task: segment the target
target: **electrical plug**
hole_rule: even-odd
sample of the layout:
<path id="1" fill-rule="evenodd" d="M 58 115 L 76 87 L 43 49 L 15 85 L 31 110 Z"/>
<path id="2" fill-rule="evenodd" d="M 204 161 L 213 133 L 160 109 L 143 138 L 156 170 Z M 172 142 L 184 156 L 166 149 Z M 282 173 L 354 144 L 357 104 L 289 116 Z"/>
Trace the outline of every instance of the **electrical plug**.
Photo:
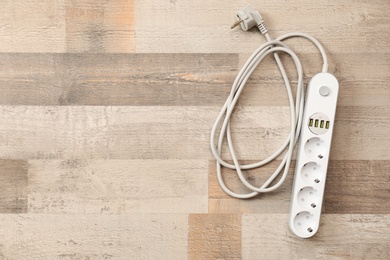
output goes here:
<path id="1" fill-rule="evenodd" d="M 252 8 L 248 7 L 245 8 L 241 10 L 236 14 L 237 20 L 231 27 L 231 29 L 235 28 L 236 26 L 240 25 L 241 29 L 245 31 L 247 31 L 252 28 L 256 26 L 261 32 L 262 34 L 266 34 L 268 31 L 264 24 L 263 20 L 259 12 Z"/>

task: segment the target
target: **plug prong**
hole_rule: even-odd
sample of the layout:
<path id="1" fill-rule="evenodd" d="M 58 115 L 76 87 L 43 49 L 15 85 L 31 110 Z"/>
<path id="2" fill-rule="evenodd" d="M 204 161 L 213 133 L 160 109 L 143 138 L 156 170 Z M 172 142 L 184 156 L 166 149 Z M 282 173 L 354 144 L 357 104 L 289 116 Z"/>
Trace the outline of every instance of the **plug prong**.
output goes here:
<path id="1" fill-rule="evenodd" d="M 235 28 L 236 27 L 242 23 L 244 21 L 241 19 L 237 20 L 231 27 L 231 29 Z"/>

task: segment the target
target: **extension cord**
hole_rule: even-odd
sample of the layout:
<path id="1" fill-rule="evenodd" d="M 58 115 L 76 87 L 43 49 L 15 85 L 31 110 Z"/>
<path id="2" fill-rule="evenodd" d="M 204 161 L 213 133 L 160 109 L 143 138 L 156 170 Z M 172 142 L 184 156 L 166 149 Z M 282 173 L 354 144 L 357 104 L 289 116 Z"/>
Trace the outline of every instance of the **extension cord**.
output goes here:
<path id="1" fill-rule="evenodd" d="M 289 227 L 298 237 L 307 238 L 312 236 L 317 232 L 319 225 L 325 186 L 333 128 L 339 87 L 337 79 L 331 73 L 318 73 L 310 81 L 308 88 L 304 116 L 298 151 L 298 156 L 295 168 L 295 172 L 290 211 Z"/>
<path id="2" fill-rule="evenodd" d="M 252 54 L 235 79 L 231 91 L 218 116 L 212 128 L 210 142 L 212 152 L 217 162 L 217 178 L 222 189 L 229 195 L 236 198 L 245 199 L 251 198 L 261 193 L 273 191 L 283 183 L 287 176 L 291 161 L 294 147 L 299 137 L 302 125 L 305 125 L 301 139 L 301 147 L 299 151 L 293 189 L 289 224 L 293 233 L 300 237 L 309 237 L 315 234 L 318 229 L 329 154 L 337 99 L 338 87 L 337 81 L 331 74 L 327 73 L 328 67 L 327 57 L 323 47 L 314 37 L 303 33 L 289 33 L 272 40 L 259 12 L 251 8 L 245 8 L 237 13 L 237 21 L 232 27 L 240 26 L 242 30 L 246 31 L 256 26 L 268 41 L 263 44 Z M 263 59 L 272 52 L 285 84 L 290 107 L 291 121 L 290 133 L 287 139 L 281 147 L 267 158 L 259 162 L 251 164 L 240 164 L 235 153 L 231 134 L 230 121 L 231 115 L 248 79 Z M 317 101 L 309 101 L 318 95 L 316 91 L 308 91 L 308 104 L 304 112 L 304 94 L 302 65 L 298 57 L 282 40 L 292 37 L 302 37 L 311 41 L 319 50 L 323 59 L 322 72 L 316 75 L 309 84 L 309 88 L 313 85 L 322 93 Z M 317 163 L 317 161 L 309 161 L 310 158 L 300 154 L 305 153 L 305 146 L 302 142 L 316 137 L 310 135 L 322 135 L 320 145 L 325 151 L 321 156 L 321 182 L 309 183 L 301 182 L 298 178 L 302 177 L 301 171 L 305 170 L 308 177 L 313 178 L 304 164 Z M 283 159 L 277 168 L 263 185 L 256 187 L 249 183 L 242 174 L 242 170 L 246 170 L 260 167 L 272 161 L 288 147 L 287 151 Z M 221 166 L 236 170 L 238 176 L 241 181 L 252 192 L 245 194 L 239 194 L 232 191 L 226 186 L 222 177 Z M 293 98 L 290 83 L 278 53 L 282 52 L 289 54 L 293 60 L 298 74 L 298 80 L 295 104 Z M 234 164 L 228 163 L 221 158 L 222 145 L 225 137 Z M 309 207 L 300 200 L 306 198 L 307 187 L 313 189 L 317 201 L 314 208 L 311 202 Z M 223 118 L 217 144 L 215 146 L 215 137 L 217 129 Z M 323 128 L 310 126 L 310 122 L 314 124 L 323 122 Z M 279 180 L 271 186 L 272 182 L 279 176 L 284 167 L 283 172 Z M 322 103 L 317 108 L 316 102 Z M 307 122 L 308 118 L 314 121 Z M 308 196 L 312 195 L 309 190 Z M 310 197 L 306 200 L 310 201 Z"/>

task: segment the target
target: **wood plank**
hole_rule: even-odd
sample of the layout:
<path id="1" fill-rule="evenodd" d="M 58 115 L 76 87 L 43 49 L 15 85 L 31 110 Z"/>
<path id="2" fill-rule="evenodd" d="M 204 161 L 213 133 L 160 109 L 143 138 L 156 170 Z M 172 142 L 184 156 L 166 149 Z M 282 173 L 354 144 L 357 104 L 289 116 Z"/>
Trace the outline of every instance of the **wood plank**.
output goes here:
<path id="1" fill-rule="evenodd" d="M 28 212 L 37 214 L 44 213 L 49 214 L 53 213 L 60 214 L 120 214 L 143 213 L 207 213 L 207 162 L 200 160 L 74 160 L 31 160 L 29 169 L 28 204 Z"/>
<path id="2" fill-rule="evenodd" d="M 105 54 L 0 54 L 0 90 L 3 94 L 0 98 L 0 104 L 9 105 L 167 105 L 190 105 L 203 106 L 213 104 L 221 106 L 227 97 L 237 72 L 238 54 Z M 368 68 L 360 64 L 360 56 L 355 54 L 340 54 L 333 59 L 330 70 L 338 79 L 340 83 L 339 106 L 389 106 L 390 90 L 387 83 L 390 75 L 390 54 L 372 54 L 366 57 L 366 62 L 371 64 Z M 239 105 L 270 106 L 288 105 L 284 85 L 272 58 L 266 60 L 253 74 L 240 98 Z M 319 71 L 320 59 L 318 55 L 305 54 L 301 55 L 308 76 L 312 76 Z M 293 83 L 292 87 L 295 92 L 296 77 L 292 62 L 287 58 L 282 58 Z"/>
<path id="3" fill-rule="evenodd" d="M 84 0 L 80 1 L 70 0 L 66 0 L 66 44 L 67 52 L 82 52 L 105 53 L 129 53 L 134 52 L 135 48 L 134 21 L 134 4 L 133 0 L 118 0 L 112 1 L 98 0 Z"/>
<path id="4" fill-rule="evenodd" d="M 309 239 L 300 239 L 287 230 L 288 214 L 281 214 L 263 215 L 259 214 L 257 215 L 244 215 L 242 218 L 242 259 L 258 259 L 260 255 L 268 259 L 311 259 L 314 257 L 317 259 L 389 259 L 390 255 L 389 247 L 390 245 L 390 215 L 370 215 L 328 214 L 322 216 L 320 229 L 315 236 Z"/>
<path id="5" fill-rule="evenodd" d="M 389 214 L 390 210 L 390 183 L 389 179 L 390 165 L 390 161 L 348 161 L 330 160 L 327 176 L 323 211 L 328 214 Z M 253 199 L 247 200 L 241 200 L 230 197 L 221 189 L 217 180 L 215 161 L 210 161 L 209 176 L 209 213 L 235 213 L 239 212 L 243 214 L 265 214 L 288 213 L 290 205 L 291 189 L 293 181 L 294 167 L 294 161 L 288 176 L 283 185 L 274 192 L 260 195 Z M 246 172 L 246 176 L 250 182 L 259 186 L 263 183 L 278 165 L 281 161 L 274 161 L 264 167 Z M 223 175 L 227 185 L 234 191 L 243 193 L 247 193 L 248 191 L 238 178 L 234 170 L 223 168 Z"/>
<path id="6" fill-rule="evenodd" d="M 64 0 L 22 0 L 20 1 L 2 1 L 1 5 L 0 20 L 1 27 L 0 30 L 0 37 L 1 41 L 0 48 L 1 52 L 63 52 L 65 51 L 65 32 L 66 28 L 65 21 L 65 17 Z"/>
<path id="7" fill-rule="evenodd" d="M 0 120 L 5 123 L 0 125 L 0 135 L 2 139 L 0 153 L 1 158 L 57 159 L 81 159 L 86 158 L 107 159 L 210 159 L 209 142 L 210 128 L 217 112 L 215 108 L 209 107 L 69 107 L 40 107 L 6 106 L 0 109 Z M 271 111 L 249 108 L 243 110 L 242 119 L 237 121 L 246 132 L 237 142 L 247 138 L 250 130 L 246 128 L 249 122 L 254 127 L 260 124 L 267 128 L 271 128 L 278 132 L 287 127 L 285 121 L 266 120 L 265 124 L 257 122 L 256 116 L 269 116 Z M 288 112 L 282 108 L 274 108 L 271 115 L 280 118 Z M 266 149 L 275 148 L 277 144 L 273 142 L 265 142 Z M 264 135 L 265 140 L 270 139 L 270 135 Z M 279 137 L 278 142 L 283 142 Z"/>
<path id="8" fill-rule="evenodd" d="M 241 215 L 235 214 L 190 214 L 188 222 L 188 235 L 189 259 L 241 259 Z"/>
<path id="9" fill-rule="evenodd" d="M 23 160 L 6 160 L 0 159 L 0 214 L 5 213 L 15 214 L 26 213 L 27 211 L 27 191 L 28 175 L 27 173 L 28 169 L 28 165 L 27 161 Z"/>
<path id="10" fill-rule="evenodd" d="M 0 230 L 3 230 L 4 236 L 0 236 L 0 254 L 6 259 L 106 259 L 151 259 L 157 257 L 163 259 L 186 259 L 188 248 L 187 236 L 188 232 L 188 214 L 166 214 L 160 215 L 148 214 L 126 215 L 83 215 L 29 214 L 27 215 L 0 215 Z"/>
<path id="11" fill-rule="evenodd" d="M 1 3 L 0 28 L 0 259 L 329 259 L 390 259 L 390 87 L 390 21 L 388 0 L 357 1 L 335 0 L 316 2 L 306 0 L 286 1 L 247 1 L 248 5 L 260 10 L 272 37 L 295 31 L 310 33 L 323 43 L 329 58 L 330 70 L 341 83 L 331 158 L 320 229 L 313 238 L 302 240 L 289 233 L 287 224 L 293 168 L 280 189 L 251 200 L 232 199 L 220 189 L 215 177 L 215 162 L 209 147 L 210 129 L 238 71 L 248 57 L 265 39 L 257 31 L 244 32 L 238 28 L 230 29 L 237 11 L 245 7 L 242 1 L 170 0 L 111 0 L 6 0 Z M 289 112 L 285 91 L 273 59 L 269 56 L 255 72 L 242 95 L 232 121 L 234 141 L 239 160 L 251 162 L 265 158 L 283 142 L 289 130 Z M 301 38 L 287 41 L 302 60 L 306 84 L 320 68 L 320 55 L 311 43 Z M 247 175 L 251 182 L 260 183 L 275 166 L 276 161 L 259 170 L 250 171 Z M 232 171 L 225 169 L 224 174 L 229 186 L 245 192 Z M 289 77 L 295 84 L 297 79 L 291 60 L 282 55 Z M 222 158 L 230 158 L 225 146 Z"/>
<path id="12" fill-rule="evenodd" d="M 331 161 L 329 167 L 325 195 L 325 208 L 327 213 L 350 214 L 350 213 L 365 214 L 390 214 L 390 161 L 368 161 L 363 160 L 359 161 Z"/>
<path id="13" fill-rule="evenodd" d="M 149 0 L 147 1 L 137 1 L 135 6 L 136 18 L 136 38 L 137 52 L 147 53 L 174 52 L 235 52 L 243 50 L 254 50 L 265 41 L 258 32 L 245 33 L 239 29 L 231 30 L 230 26 L 235 20 L 235 14 L 245 6 L 240 2 L 232 0 L 225 1 L 223 5 L 217 2 L 203 0 L 199 1 L 183 0 L 167 1 Z M 349 3 L 342 4 L 337 0 L 326 1 L 320 3 L 303 0 L 283 3 L 283 6 L 271 1 L 259 2 L 252 2 L 252 7 L 260 10 L 271 35 L 278 36 L 288 32 L 305 32 L 311 34 L 319 39 L 330 53 L 370 53 L 377 52 L 382 53 L 390 51 L 389 34 L 388 26 L 390 22 L 384 9 L 388 10 L 388 2 L 384 0 L 370 1 L 369 4 L 363 1 L 356 1 L 352 7 Z M 296 49 L 302 51 L 316 52 L 311 44 L 306 41 L 297 41 Z"/>
<path id="14" fill-rule="evenodd" d="M 2 52 L 38 52 L 42 53 L 75 52 L 91 52 L 128 53 L 134 52 L 135 48 L 134 19 L 134 4 L 132 0 L 99 1 L 84 0 L 82 1 L 64 0 L 48 1 L 20 1 L 16 2 L 8 1 L 2 4 L 4 11 L 0 16 L 0 22 L 4 25 L 2 30 L 0 30 L 0 36 L 3 40 L 1 47 Z"/>
<path id="15" fill-rule="evenodd" d="M 210 129 L 217 115 L 218 109 L 214 107 L 72 107 L 40 107 L 18 106 L 1 106 L 0 111 L 0 121 L 5 123 L 0 125 L 0 157 L 7 159 L 11 158 L 30 159 L 149 159 L 212 159 L 209 144 Z M 390 160 L 390 147 L 383 145 L 390 130 L 389 107 L 339 107 L 337 112 L 331 159 L 344 160 Z M 237 107 L 237 112 L 232 121 L 232 131 L 238 157 L 243 160 L 263 159 L 277 149 L 284 141 L 289 130 L 289 110 L 285 107 Z M 223 153 L 224 158 L 229 159 L 226 147 Z"/>
<path id="16" fill-rule="evenodd" d="M 111 54 L 107 55 L 93 54 L 0 54 L 0 90 L 3 94 L 0 98 L 0 104 L 19 105 L 155 105 L 208 105 L 226 98 L 237 69 L 238 54 L 147 54 L 137 55 Z"/>

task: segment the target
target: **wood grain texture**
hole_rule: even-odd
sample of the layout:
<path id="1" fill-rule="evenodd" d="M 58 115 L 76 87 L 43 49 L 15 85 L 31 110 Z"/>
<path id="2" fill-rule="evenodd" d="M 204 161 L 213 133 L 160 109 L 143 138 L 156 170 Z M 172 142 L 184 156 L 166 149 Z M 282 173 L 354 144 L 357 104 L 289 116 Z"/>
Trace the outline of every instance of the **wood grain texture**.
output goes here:
<path id="1" fill-rule="evenodd" d="M 96 105 L 144 106 L 179 105 L 208 105 L 215 102 L 221 103 L 227 96 L 237 68 L 238 54 L 126 54 L 0 54 L 0 89 L 3 94 L 0 98 L 0 103 L 10 105 Z"/>
<path id="2" fill-rule="evenodd" d="M 332 0 L 326 1 L 249 1 L 129 0 L 49 0 L 16 1 L 6 0 L 1 3 L 0 26 L 0 259 L 320 259 L 390 259 L 390 174 L 390 87 L 389 3 L 385 0 L 361 1 Z M 236 13 L 246 5 L 259 9 L 272 37 L 299 30 L 311 34 L 323 44 L 328 55 L 330 70 L 340 81 L 340 90 L 325 198 L 321 228 L 312 239 L 297 239 L 288 229 L 287 224 L 293 166 L 285 183 L 276 191 L 245 201 L 233 199 L 224 194 L 216 182 L 214 159 L 209 148 L 210 129 L 238 71 L 252 52 L 266 40 L 255 30 L 244 32 L 238 28 L 229 30 Z M 248 81 L 231 121 L 233 138 L 239 159 L 253 162 L 269 156 L 287 137 L 290 119 L 285 90 L 273 58 L 268 56 Z M 304 39 L 292 39 L 287 42 L 302 60 L 306 83 L 321 69 L 321 58 L 314 46 Z M 246 173 L 251 182 L 260 183 L 275 166 L 276 162 L 263 168 Z M 291 58 L 281 55 L 290 79 L 296 85 L 297 78 Z M 244 191 L 231 171 L 223 169 L 229 186 Z M 231 159 L 225 146 L 222 153 L 224 159 Z"/>
<path id="3" fill-rule="evenodd" d="M 211 155 L 209 149 L 209 135 L 211 125 L 217 114 L 217 107 L 151 107 L 147 106 L 127 107 L 86 107 L 69 106 L 65 107 L 11 106 L 2 106 L 0 112 L 0 120 L 9 124 L 0 125 L 0 132 L 3 141 L 0 155 L 4 158 L 47 159 L 77 159 L 84 158 L 107 159 L 209 159 Z M 265 150 L 276 149 L 278 143 L 284 142 L 284 136 L 280 137 L 276 134 L 271 137 L 273 131 L 280 132 L 288 127 L 286 121 L 265 120 L 265 124 L 260 122 L 255 123 L 259 117 L 270 118 L 274 116 L 280 118 L 287 117 L 287 109 L 277 107 L 269 109 L 247 108 L 241 111 L 241 117 L 235 120 L 241 127 L 233 132 L 241 132 L 241 136 L 236 137 L 239 142 L 244 141 L 239 151 L 249 156 L 249 151 L 245 149 L 252 141 L 249 125 L 254 123 L 266 127 L 256 131 L 263 131 Z M 263 156 L 266 152 L 260 149 L 254 156 Z"/>
<path id="4" fill-rule="evenodd" d="M 315 256 L 316 259 L 389 259 L 390 255 L 389 249 L 390 243 L 390 219 L 389 215 L 371 215 L 367 214 L 361 215 L 342 214 L 338 215 L 330 214 L 326 214 L 322 215 L 320 228 L 316 235 L 309 239 L 304 239 L 298 238 L 288 231 L 287 222 L 288 214 L 273 214 L 269 215 L 255 214 L 253 215 L 243 215 L 242 220 L 242 259 L 284 259 L 311 259 Z"/>
<path id="5" fill-rule="evenodd" d="M 237 72 L 238 54 L 104 54 L 18 54 L 8 53 L 0 55 L 0 89 L 2 93 L 0 103 L 6 105 L 171 105 L 192 105 L 201 106 L 213 104 L 222 105 L 228 94 Z M 390 106 L 390 89 L 387 83 L 390 78 L 390 54 L 371 54 L 364 59 L 370 66 L 361 66 L 359 54 L 342 54 L 332 56 L 331 67 L 340 82 L 340 95 L 338 105 L 343 106 Z M 267 60 L 256 70 L 246 87 L 238 104 L 244 105 L 283 106 L 288 104 L 283 83 L 272 58 Z M 318 55 L 300 54 L 308 76 L 313 75 L 320 70 Z M 295 75 L 294 66 L 290 59 L 282 55 L 281 56 L 289 75 Z M 292 81 L 296 83 L 296 77 L 292 76 Z M 239 55 L 247 58 L 249 55 Z M 373 87 L 377 91 L 370 91 Z"/>
<path id="6" fill-rule="evenodd" d="M 131 53 L 135 51 L 134 14 L 134 5 L 133 0 L 97 1 L 86 0 L 78 1 L 70 0 L 40 1 L 36 0 L 30 1 L 8 1 L 2 2 L 2 11 L 0 17 L 1 30 L 0 28 L 1 48 L 2 52 L 31 52 L 35 53 L 82 52 L 117 53 Z"/>
<path id="7" fill-rule="evenodd" d="M 0 230 L 3 234 L 0 238 L 0 255 L 5 259 L 152 259 L 157 257 L 161 259 L 186 259 L 188 247 L 187 236 L 187 214 L 180 214 L 166 215 L 142 214 L 114 216 L 102 215 L 80 215 L 30 214 L 28 215 L 0 215 Z"/>
<path id="8" fill-rule="evenodd" d="M 177 107 L 173 106 L 99 107 L 69 106 L 65 107 L 11 106 L 0 106 L 0 121 L 7 123 L 0 125 L 1 143 L 0 157 L 5 158 L 36 159 L 75 159 L 79 158 L 118 159 L 210 159 L 209 141 L 210 129 L 217 115 L 218 107 L 194 106 Z M 389 139 L 390 125 L 390 107 L 338 107 L 336 118 L 334 139 L 330 158 L 340 160 L 390 160 L 389 146 L 383 145 Z M 236 150 L 240 159 L 249 160 L 265 158 L 278 148 L 287 137 L 289 129 L 289 109 L 285 107 L 259 107 L 245 106 L 236 108 L 237 113 L 232 120 L 233 137 L 237 145 Z M 223 154 L 229 160 L 228 152 L 225 147 Z"/>
<path id="9" fill-rule="evenodd" d="M 0 23 L 0 52 L 63 52 L 66 50 L 65 37 L 66 32 L 65 13 L 65 9 L 64 0 L 24 0 L 18 1 L 6 0 L 1 2 Z"/>
<path id="10" fill-rule="evenodd" d="M 241 259 L 241 215 L 237 214 L 190 214 L 188 219 L 189 259 Z"/>
<path id="11" fill-rule="evenodd" d="M 23 160 L 5 160 L 1 159 L 0 162 L 0 214 L 5 213 L 17 214 L 22 213 L 27 213 L 27 194 L 28 176 L 27 172 L 28 170 L 28 166 L 27 161 Z"/>
<path id="12" fill-rule="evenodd" d="M 72 160 L 30 160 L 28 196 L 29 203 L 28 208 L 29 213 L 82 214 L 117 214 L 148 213 L 207 213 L 207 186 L 203 185 L 207 182 L 207 163 L 199 160 Z"/>
<path id="13" fill-rule="evenodd" d="M 329 166 L 324 203 L 325 203 L 326 213 L 349 214 L 349 213 L 368 214 L 390 214 L 390 161 L 362 161 L 331 161 Z"/>
<path id="14" fill-rule="evenodd" d="M 120 53 L 128 53 L 134 52 L 135 48 L 134 35 L 134 5 L 133 0 L 116 0 L 112 1 L 98 0 L 84 0 L 80 1 L 72 0 L 65 0 L 66 4 L 66 44 L 67 52 Z"/>
<path id="15" fill-rule="evenodd" d="M 245 34 L 239 29 L 231 30 L 230 25 L 234 22 L 237 11 L 247 6 L 260 10 L 271 35 L 278 36 L 288 32 L 306 32 L 320 39 L 330 53 L 361 53 L 367 51 L 381 53 L 390 53 L 389 33 L 388 26 L 390 22 L 386 13 L 390 10 L 387 0 L 376 0 L 369 3 L 358 1 L 353 3 L 336 0 L 317 2 L 302 0 L 280 4 L 270 1 L 260 2 L 253 0 L 243 2 L 231 0 L 221 2 L 203 0 L 199 1 L 183 0 L 166 1 L 162 2 L 158 0 L 147 0 L 145 1 L 136 1 L 135 10 L 137 14 L 136 31 L 136 38 L 137 52 L 153 53 L 166 52 L 235 52 L 243 52 L 256 49 L 262 41 L 259 34 L 254 31 Z M 297 51 L 318 53 L 313 46 L 305 40 L 298 40 Z"/>

